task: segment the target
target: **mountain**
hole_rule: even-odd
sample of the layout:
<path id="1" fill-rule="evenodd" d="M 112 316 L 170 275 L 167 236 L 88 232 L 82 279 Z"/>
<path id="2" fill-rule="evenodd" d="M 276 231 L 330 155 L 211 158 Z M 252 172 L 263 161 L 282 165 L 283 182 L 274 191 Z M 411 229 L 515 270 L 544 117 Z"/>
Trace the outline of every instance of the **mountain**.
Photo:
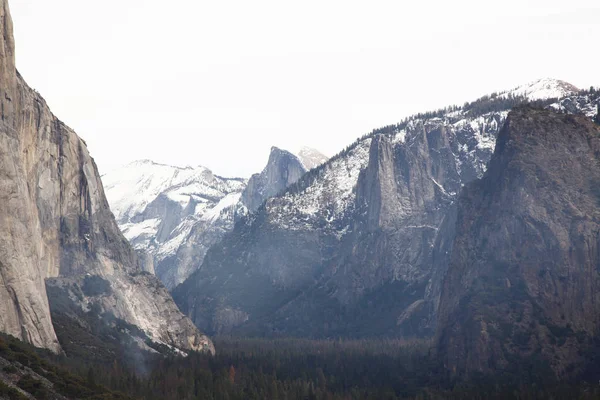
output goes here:
<path id="1" fill-rule="evenodd" d="M 206 253 L 211 246 L 217 243 L 231 230 L 238 219 L 250 211 L 254 211 L 268 198 L 284 190 L 288 185 L 297 181 L 309 168 L 327 159 L 316 150 L 305 148 L 301 149 L 302 159 L 287 151 L 272 147 L 267 165 L 261 173 L 253 175 L 249 181 L 239 178 L 225 178 L 215 175 L 205 167 L 183 168 L 160 164 L 147 160 L 137 161 L 102 176 L 109 204 L 123 233 L 137 251 L 139 256 L 144 262 L 144 270 L 155 273 L 169 290 L 181 283 L 200 266 Z"/>
<path id="2" fill-rule="evenodd" d="M 177 304 L 200 328 L 213 333 L 315 337 L 430 336 L 436 328 L 437 312 L 445 270 L 444 258 L 451 247 L 457 198 L 463 186 L 483 176 L 494 149 L 497 135 L 512 107 L 536 99 L 541 105 L 569 112 L 593 115 L 598 102 L 597 93 L 584 92 L 560 81 L 541 80 L 532 84 L 484 97 L 461 107 L 454 106 L 434 112 L 419 114 L 398 124 L 380 129 L 358 140 L 326 163 L 306 174 L 285 192 L 267 201 L 263 207 L 238 223 L 232 233 L 208 252 L 200 269 L 172 292 Z M 546 97 L 558 93 L 561 99 Z"/>
<path id="3" fill-rule="evenodd" d="M 596 295 L 600 287 L 600 127 L 584 116 L 576 116 L 520 106 L 511 113 L 499 135 L 494 155 L 483 178 L 466 186 L 458 199 L 455 234 L 440 303 L 438 345 L 440 354 L 448 368 L 456 373 L 498 372 L 517 367 L 526 368 L 532 361 L 561 377 L 573 372 L 573 366 L 584 362 L 593 338 L 600 331 L 600 302 Z"/>
<path id="4" fill-rule="evenodd" d="M 315 149 L 307 147 L 302 147 L 297 153 L 297 157 L 302 163 L 304 167 L 307 171 L 317 167 L 322 164 L 326 163 L 328 159 L 327 156 Z"/>
<path id="5" fill-rule="evenodd" d="M 272 147 L 267 165 L 261 173 L 255 174 L 251 177 L 246 188 L 242 193 L 241 202 L 250 212 L 254 212 L 269 198 L 278 194 L 296 181 L 309 170 L 298 157 L 288 151 L 282 150 L 276 147 Z M 311 158 L 306 158 L 307 162 L 311 163 L 315 160 Z"/>
<path id="6" fill-rule="evenodd" d="M 505 92 L 500 93 L 500 97 L 518 97 L 522 96 L 526 97 L 531 101 L 543 100 L 551 98 L 556 98 L 558 99 L 566 97 L 578 92 L 580 90 L 570 83 L 563 81 L 554 79 L 544 78 Z"/>
<path id="7" fill-rule="evenodd" d="M 0 219 L 4 222 L 0 231 L 0 309 L 0 330 L 37 346 L 60 352 L 61 348 L 53 321 L 53 315 L 73 316 L 73 310 L 83 313 L 93 313 L 107 326 L 121 322 L 138 329 L 149 342 L 184 350 L 214 350 L 211 341 L 194 327 L 190 320 L 180 313 L 169 294 L 156 278 L 142 271 L 132 248 L 120 232 L 108 205 L 96 166 L 83 141 L 69 128 L 54 116 L 41 96 L 29 87 L 15 69 L 12 23 L 7 0 L 0 0 L 0 30 L 2 37 L 0 48 L 0 104 L 1 108 L 0 139 Z"/>
<path id="8" fill-rule="evenodd" d="M 241 178 L 230 179 L 217 176 L 204 167 L 190 168 L 182 168 L 159 164 L 146 160 L 134 162 L 122 168 L 110 172 L 102 177 L 106 190 L 108 200 L 122 232 L 145 261 L 145 270 L 156 274 L 167 287 L 171 288 L 184 281 L 193 271 L 192 255 L 186 243 L 192 235 L 200 240 L 195 241 L 194 256 L 202 258 L 207 249 L 222 238 L 224 234 L 233 228 L 236 207 L 247 182 Z"/>

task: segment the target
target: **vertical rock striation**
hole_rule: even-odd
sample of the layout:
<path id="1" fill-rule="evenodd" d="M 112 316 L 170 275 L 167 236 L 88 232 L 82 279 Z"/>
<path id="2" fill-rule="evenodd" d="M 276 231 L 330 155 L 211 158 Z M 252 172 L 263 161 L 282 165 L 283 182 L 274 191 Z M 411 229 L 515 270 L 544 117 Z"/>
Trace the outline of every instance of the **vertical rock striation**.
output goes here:
<path id="1" fill-rule="evenodd" d="M 44 111 L 40 106 L 34 93 L 26 87 L 15 69 L 15 47 L 12 29 L 12 22 L 7 0 L 1 0 L 0 5 L 0 31 L 2 35 L 0 46 L 0 104 L 1 110 L 0 133 L 0 219 L 2 226 L 0 230 L 0 312 L 0 330 L 38 346 L 58 351 L 60 347 L 52 326 L 44 281 L 47 276 L 57 274 L 59 268 L 58 235 L 44 229 L 49 222 L 42 210 L 38 210 L 38 203 L 43 209 L 56 206 L 45 201 L 46 196 L 57 189 L 48 182 L 51 172 L 46 170 L 45 164 L 50 158 L 59 158 L 58 137 L 50 129 L 61 127 L 54 125 L 49 129 L 36 129 Z M 41 149 L 37 146 L 40 140 L 47 143 Z M 44 159 L 40 164 L 35 159 L 40 156 Z"/>
<path id="2" fill-rule="evenodd" d="M 293 183 L 297 182 L 300 178 L 307 170 L 299 158 L 290 152 L 280 149 L 276 147 L 272 147 L 267 165 L 260 174 L 255 174 L 251 177 L 245 190 L 243 191 L 241 201 L 247 208 L 251 212 L 256 211 L 267 199 L 280 193 Z"/>
<path id="3" fill-rule="evenodd" d="M 109 314 L 141 328 L 153 340 L 183 349 L 213 349 L 210 340 L 199 333 L 189 320 L 180 313 L 168 293 L 153 276 L 142 273 L 134 252 L 119 230 L 107 203 L 97 169 L 84 143 L 74 132 L 55 117 L 39 94 L 27 86 L 15 68 L 12 26 L 7 0 L 0 0 L 2 43 L 0 49 L 0 102 L 2 114 L 0 125 L 0 236 L 0 302 L 1 306 L 0 329 L 37 346 L 59 351 L 60 347 L 53 328 L 45 282 L 51 287 L 74 295 L 88 276 L 98 276 L 110 283 L 110 291 L 83 296 L 66 296 L 84 311 L 99 306 L 102 315 Z"/>
<path id="4" fill-rule="evenodd" d="M 600 268 L 600 128 L 584 116 L 576 116 L 523 107 L 512 112 L 499 135 L 495 152 L 484 177 L 465 188 L 458 201 L 455 233 L 440 302 L 438 344 L 440 353 L 448 368 L 458 374 L 497 373 L 507 368 L 522 367 L 536 359 L 537 367 L 546 366 L 558 376 L 564 376 L 572 366 L 581 362 L 585 354 L 585 345 L 600 331 Z"/>

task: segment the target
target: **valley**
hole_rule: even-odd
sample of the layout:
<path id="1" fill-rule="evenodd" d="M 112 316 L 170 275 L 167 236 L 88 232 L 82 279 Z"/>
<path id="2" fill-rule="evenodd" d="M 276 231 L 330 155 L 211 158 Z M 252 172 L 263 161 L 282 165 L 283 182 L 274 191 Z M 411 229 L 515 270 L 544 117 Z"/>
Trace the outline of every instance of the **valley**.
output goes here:
<path id="1" fill-rule="evenodd" d="M 330 158 L 316 148 L 304 147 L 291 151 L 273 145 L 262 169 L 246 177 L 224 177 L 201 164 L 178 166 L 142 158 L 101 174 L 85 140 L 53 114 L 46 100 L 17 72 L 15 39 L 8 0 L 0 0 L 0 369 L 0 399 L 328 399 L 494 399 L 517 398 L 591 399 L 600 397 L 600 303 L 596 295 L 600 284 L 600 89 L 581 89 L 566 81 L 546 78 L 433 111 L 422 112 L 365 133 Z M 229 138 L 219 136 L 221 157 L 228 157 Z M 233 157 L 225 163 L 242 162 Z"/>

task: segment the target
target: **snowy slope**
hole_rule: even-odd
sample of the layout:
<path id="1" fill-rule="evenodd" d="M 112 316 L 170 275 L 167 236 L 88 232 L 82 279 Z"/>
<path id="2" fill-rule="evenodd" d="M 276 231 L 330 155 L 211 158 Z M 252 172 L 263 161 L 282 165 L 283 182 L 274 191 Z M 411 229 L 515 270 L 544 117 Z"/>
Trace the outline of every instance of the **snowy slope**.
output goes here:
<path id="1" fill-rule="evenodd" d="M 302 147 L 296 154 L 304 166 L 306 170 L 310 170 L 318 166 L 327 162 L 328 158 L 327 156 L 317 150 L 313 148 L 307 147 Z"/>
<path id="2" fill-rule="evenodd" d="M 102 177 L 109 203 L 120 227 L 126 237 L 133 245 L 136 250 L 148 253 L 153 261 L 146 266 L 148 270 L 155 271 L 159 278 L 163 278 L 160 267 L 165 259 L 175 257 L 179 248 L 189 236 L 194 226 L 200 221 L 208 232 L 215 228 L 219 236 L 222 225 L 233 225 L 233 218 L 228 209 L 235 207 L 246 184 L 246 180 L 223 178 L 215 175 L 205 167 L 185 168 L 159 164 L 143 159 L 111 172 Z M 186 278 L 174 273 L 176 282 L 164 282 L 169 287 Z"/>
<path id="3" fill-rule="evenodd" d="M 108 199 L 117 221 L 124 222 L 139 214 L 161 194 L 165 195 L 172 201 L 178 203 L 183 209 L 194 201 L 202 202 L 202 199 L 211 199 L 220 198 L 232 192 L 238 192 L 244 187 L 245 181 L 241 179 L 228 179 L 215 176 L 210 170 L 201 166 L 194 168 L 190 167 L 184 168 L 160 164 L 147 160 L 140 160 L 106 174 L 101 178 L 109 194 Z M 202 213 L 201 209 L 197 210 Z"/>
<path id="4" fill-rule="evenodd" d="M 506 97 L 511 95 L 514 96 L 524 96 L 533 101 L 554 98 L 560 99 L 578 93 L 579 89 L 571 84 L 556 79 L 544 78 L 515 88 L 511 90 L 501 93 L 501 96 Z"/>

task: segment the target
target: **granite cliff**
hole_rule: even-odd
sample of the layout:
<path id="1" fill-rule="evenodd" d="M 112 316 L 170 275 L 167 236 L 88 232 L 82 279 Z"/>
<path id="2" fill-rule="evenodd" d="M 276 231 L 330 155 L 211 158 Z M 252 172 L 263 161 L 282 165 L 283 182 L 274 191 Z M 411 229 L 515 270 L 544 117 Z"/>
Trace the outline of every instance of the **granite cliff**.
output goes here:
<path id="1" fill-rule="evenodd" d="M 77 308 L 86 312 L 93 308 L 101 316 L 125 321 L 140 328 L 154 341 L 184 350 L 214 350 L 209 339 L 198 331 L 189 320 L 180 313 L 170 296 L 155 277 L 143 273 L 133 250 L 121 233 L 109 208 L 96 166 L 81 138 L 53 115 L 42 97 L 28 86 L 15 68 L 15 49 L 8 0 L 0 0 L 0 30 L 2 37 L 0 48 L 0 218 L 2 225 L 0 232 L 0 301 L 1 307 L 0 330 L 38 346 L 60 351 L 50 312 L 50 306 L 56 311 L 64 308 L 63 300 L 67 299 Z M 103 291 L 85 291 L 85 280 L 95 276 L 107 283 Z M 52 294 L 62 293 L 60 305 L 52 303 L 55 297 L 47 298 L 46 282 Z"/>
<path id="2" fill-rule="evenodd" d="M 458 198 L 455 234 L 448 259 L 449 265 L 441 293 L 439 317 L 438 348 L 446 366 L 456 374 L 495 373 L 517 366 L 523 368 L 534 362 L 561 377 L 577 371 L 573 366 L 581 366 L 585 359 L 586 348 L 600 330 L 600 304 L 597 294 L 600 283 L 600 192 L 600 128 L 587 117 L 564 114 L 528 107 L 521 107 L 512 111 L 499 135 L 494 154 L 484 177 L 468 185 Z"/>

